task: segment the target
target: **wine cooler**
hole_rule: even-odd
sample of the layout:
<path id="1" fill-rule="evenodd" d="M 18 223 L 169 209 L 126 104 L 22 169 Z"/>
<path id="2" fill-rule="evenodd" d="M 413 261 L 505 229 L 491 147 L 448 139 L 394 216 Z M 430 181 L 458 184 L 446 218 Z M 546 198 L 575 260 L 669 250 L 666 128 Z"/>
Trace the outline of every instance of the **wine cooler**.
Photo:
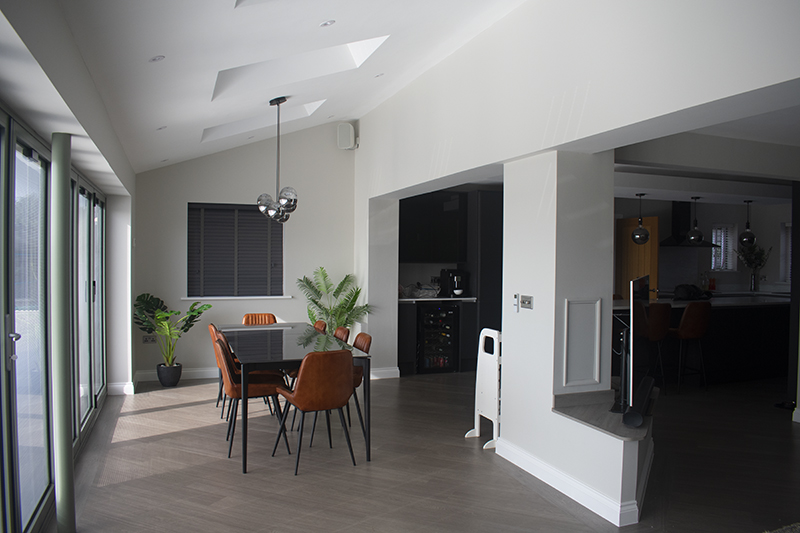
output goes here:
<path id="1" fill-rule="evenodd" d="M 418 305 L 418 320 L 417 373 L 459 372 L 459 314 L 460 308 L 458 304 L 442 302 Z"/>

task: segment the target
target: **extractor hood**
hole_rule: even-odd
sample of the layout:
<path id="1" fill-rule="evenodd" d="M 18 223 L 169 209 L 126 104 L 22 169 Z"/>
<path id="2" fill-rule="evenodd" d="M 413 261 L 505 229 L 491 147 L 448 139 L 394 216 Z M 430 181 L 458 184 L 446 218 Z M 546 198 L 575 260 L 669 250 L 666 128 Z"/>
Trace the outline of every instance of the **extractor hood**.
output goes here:
<path id="1" fill-rule="evenodd" d="M 691 202 L 684 202 L 674 201 L 672 204 L 672 215 L 671 234 L 660 242 L 661 247 L 712 248 L 717 248 L 720 246 L 711 243 L 708 235 L 700 244 L 692 244 L 687 241 L 686 236 L 692 226 L 691 213 Z"/>

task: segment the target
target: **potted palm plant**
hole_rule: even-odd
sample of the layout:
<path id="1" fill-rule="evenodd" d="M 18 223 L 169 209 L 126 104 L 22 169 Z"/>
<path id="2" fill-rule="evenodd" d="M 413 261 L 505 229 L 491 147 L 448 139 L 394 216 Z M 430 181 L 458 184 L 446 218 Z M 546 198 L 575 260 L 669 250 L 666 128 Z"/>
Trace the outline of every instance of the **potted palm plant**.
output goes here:
<path id="1" fill-rule="evenodd" d="M 338 326 L 350 328 L 358 320 L 362 318 L 372 311 L 372 307 L 368 304 L 357 305 L 361 292 L 361 288 L 355 285 L 355 277 L 352 273 L 347 275 L 336 285 L 330 278 L 323 266 L 313 272 L 313 280 L 306 276 L 297 279 L 297 285 L 306 297 L 308 301 L 308 317 L 311 324 L 319 320 L 325 321 L 327 325 L 327 335 L 332 336 Z M 324 337 L 318 338 L 318 342 L 324 341 Z"/>
<path id="2" fill-rule="evenodd" d="M 175 347 L 182 334 L 188 331 L 199 319 L 203 312 L 211 308 L 211 304 L 192 303 L 185 315 L 179 318 L 181 311 L 169 310 L 164 301 L 148 293 L 138 295 L 134 304 L 134 322 L 143 331 L 149 334 L 156 334 L 158 343 L 164 362 L 157 365 L 157 373 L 160 383 L 164 386 L 176 386 L 180 378 L 182 369 L 181 363 L 175 363 Z"/>

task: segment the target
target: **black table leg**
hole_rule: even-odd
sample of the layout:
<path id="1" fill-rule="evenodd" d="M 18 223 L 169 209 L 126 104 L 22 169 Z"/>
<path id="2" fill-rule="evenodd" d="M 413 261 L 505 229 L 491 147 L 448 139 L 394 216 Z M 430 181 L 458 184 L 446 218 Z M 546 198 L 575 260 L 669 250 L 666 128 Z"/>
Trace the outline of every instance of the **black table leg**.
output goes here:
<path id="1" fill-rule="evenodd" d="M 365 428 L 366 434 L 366 457 L 367 461 L 371 461 L 371 403 L 370 388 L 371 362 L 369 358 L 362 359 L 363 364 L 362 364 L 364 372 L 363 383 Z"/>
<path id="2" fill-rule="evenodd" d="M 248 393 L 249 367 L 245 364 L 241 364 L 241 381 L 242 407 L 241 411 L 242 415 L 242 470 L 245 474 L 247 470 L 247 442 L 248 420 Z"/>

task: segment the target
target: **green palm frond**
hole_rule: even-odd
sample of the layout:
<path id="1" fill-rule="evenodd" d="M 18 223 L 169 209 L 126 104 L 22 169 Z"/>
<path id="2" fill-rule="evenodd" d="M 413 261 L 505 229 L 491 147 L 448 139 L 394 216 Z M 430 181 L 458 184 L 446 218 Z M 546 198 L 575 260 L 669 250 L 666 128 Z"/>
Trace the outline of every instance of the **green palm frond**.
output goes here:
<path id="1" fill-rule="evenodd" d="M 337 299 L 341 296 L 340 295 L 350 288 L 355 282 L 355 276 L 351 274 L 347 274 L 344 278 L 339 284 L 336 288 L 332 296 Z"/>
<path id="2" fill-rule="evenodd" d="M 329 276 L 324 268 L 320 267 L 313 273 L 314 277 L 317 287 L 322 293 L 326 294 L 330 294 L 334 286 Z"/>
<path id="3" fill-rule="evenodd" d="M 367 303 L 358 307 L 357 302 L 361 294 L 360 287 L 354 287 L 356 280 L 354 274 L 348 274 L 335 286 L 323 266 L 313 272 L 313 281 L 306 276 L 297 279 L 297 286 L 306 297 L 308 301 L 307 306 L 308 316 L 311 323 L 321 320 L 326 321 L 328 334 L 332 335 L 337 327 L 350 327 L 358 320 L 373 310 Z"/>

